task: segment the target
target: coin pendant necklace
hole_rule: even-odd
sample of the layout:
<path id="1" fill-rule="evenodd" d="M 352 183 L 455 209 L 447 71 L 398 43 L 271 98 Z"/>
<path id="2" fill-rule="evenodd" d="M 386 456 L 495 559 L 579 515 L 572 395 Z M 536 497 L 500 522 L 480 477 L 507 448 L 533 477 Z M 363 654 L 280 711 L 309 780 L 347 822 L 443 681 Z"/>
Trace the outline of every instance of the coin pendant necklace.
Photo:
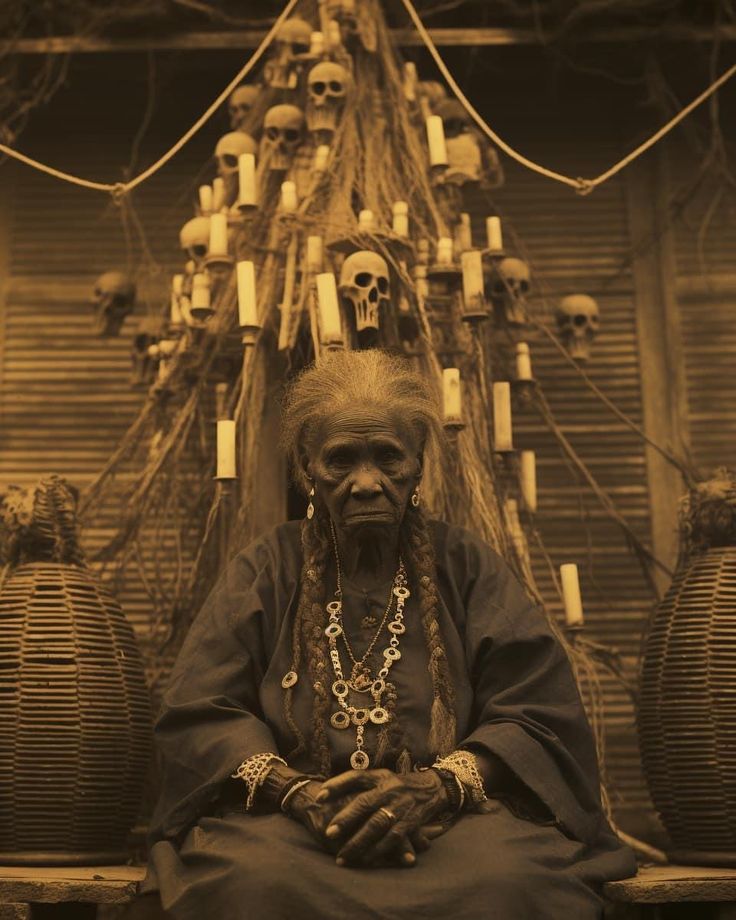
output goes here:
<path id="1" fill-rule="evenodd" d="M 334 599 L 325 606 L 330 621 L 324 631 L 328 641 L 330 658 L 335 676 L 331 689 L 339 708 L 332 715 L 330 721 L 333 728 L 343 730 L 353 725 L 356 730 L 355 748 L 350 758 L 350 766 L 357 771 L 367 769 L 370 764 L 370 757 L 364 749 L 366 724 L 381 725 L 392 719 L 388 709 L 381 704 L 385 692 L 394 686 L 387 681 L 392 665 L 401 658 L 399 637 L 405 632 L 403 608 L 410 594 L 407 584 L 406 570 L 401 559 L 393 581 L 390 598 L 382 621 L 366 652 L 360 660 L 356 660 L 344 631 L 342 619 L 342 583 L 340 562 L 335 532 L 332 526 L 332 533 L 337 569 L 337 582 Z M 374 648 L 386 623 L 390 638 L 387 646 L 383 651 L 383 665 L 374 678 L 366 661 Z M 353 665 L 349 680 L 345 679 L 337 641 L 341 636 Z M 349 702 L 349 690 L 371 697 L 372 702 L 356 707 Z M 388 621 L 395 598 L 396 609 L 392 619 Z"/>

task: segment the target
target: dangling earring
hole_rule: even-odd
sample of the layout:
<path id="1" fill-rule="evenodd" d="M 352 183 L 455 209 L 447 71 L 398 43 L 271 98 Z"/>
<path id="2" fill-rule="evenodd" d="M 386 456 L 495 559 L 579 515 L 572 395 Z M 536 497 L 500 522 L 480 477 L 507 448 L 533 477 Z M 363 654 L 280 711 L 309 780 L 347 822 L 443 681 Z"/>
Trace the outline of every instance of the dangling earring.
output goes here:
<path id="1" fill-rule="evenodd" d="M 418 486 L 417 486 L 414 491 L 411 497 L 411 503 L 414 508 L 418 508 L 420 501 L 420 490 Z"/>
<path id="2" fill-rule="evenodd" d="M 309 497 L 310 499 L 307 507 L 306 516 L 309 521 L 313 518 L 315 510 L 312 500 L 315 494 L 315 490 L 313 486 L 309 492 Z"/>

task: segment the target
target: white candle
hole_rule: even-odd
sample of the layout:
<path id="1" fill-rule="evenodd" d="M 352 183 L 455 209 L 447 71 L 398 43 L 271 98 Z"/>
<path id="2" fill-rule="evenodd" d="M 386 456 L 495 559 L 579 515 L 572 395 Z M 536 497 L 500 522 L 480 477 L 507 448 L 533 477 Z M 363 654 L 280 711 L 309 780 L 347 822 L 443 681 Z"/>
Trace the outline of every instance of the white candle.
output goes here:
<path id="1" fill-rule="evenodd" d="M 511 397 L 510 384 L 506 381 L 493 382 L 494 431 L 494 449 L 499 452 L 513 450 L 512 437 L 511 406 Z"/>
<path id="2" fill-rule="evenodd" d="M 533 380 L 530 353 L 529 345 L 524 342 L 518 342 L 516 348 L 516 371 L 518 380 Z"/>
<path id="3" fill-rule="evenodd" d="M 416 88 L 418 80 L 416 64 L 413 62 L 405 62 L 403 69 L 403 86 L 405 98 L 409 102 L 414 102 L 416 99 Z"/>
<path id="4" fill-rule="evenodd" d="M 326 171 L 330 153 L 330 147 L 327 145 L 321 145 L 316 148 L 314 156 L 313 166 L 314 172 L 322 172 Z"/>
<path id="5" fill-rule="evenodd" d="M 414 269 L 414 276 L 415 288 L 417 296 L 423 300 L 426 300 L 429 296 L 429 286 L 427 278 L 427 267 L 421 264 L 417 264 Z"/>
<path id="6" fill-rule="evenodd" d="M 313 274 L 317 274 L 321 272 L 323 267 L 323 240 L 321 236 L 308 236 L 307 241 L 307 249 L 306 256 L 307 270 Z"/>
<path id="7" fill-rule="evenodd" d="M 472 312 L 485 309 L 484 302 L 484 282 L 482 256 L 480 250 L 469 250 L 461 254 L 461 260 L 463 279 L 463 293 L 466 310 Z"/>
<path id="8" fill-rule="evenodd" d="M 358 219 L 358 227 L 361 232 L 372 233 L 374 229 L 374 215 L 371 209 L 364 209 L 360 211 Z"/>
<path id="9" fill-rule="evenodd" d="M 217 478 L 226 479 L 236 479 L 236 424 L 234 420 L 226 419 L 219 419 L 217 423 Z"/>
<path id="10" fill-rule="evenodd" d="M 342 39 L 339 21 L 331 19 L 328 24 L 326 39 L 328 45 L 333 48 L 339 47 L 342 43 Z"/>
<path id="11" fill-rule="evenodd" d="M 210 231 L 208 255 L 226 255 L 228 250 L 228 239 L 227 216 L 222 213 L 213 213 L 210 218 Z"/>
<path id="12" fill-rule="evenodd" d="M 436 262 L 440 265 L 449 265 L 453 264 L 454 256 L 453 240 L 448 237 L 438 239 L 436 253 Z"/>
<path id="13" fill-rule="evenodd" d="M 211 315 L 209 279 L 207 275 L 203 273 L 194 273 L 192 280 L 192 288 L 190 312 L 197 319 L 206 318 Z"/>
<path id="14" fill-rule="evenodd" d="M 184 274 L 175 274 L 172 279 L 170 309 L 170 323 L 175 327 L 183 325 L 183 318 L 180 300 L 183 290 Z"/>
<path id="15" fill-rule="evenodd" d="M 486 226 L 488 249 L 492 251 L 499 251 L 503 249 L 503 245 L 501 221 L 498 216 L 487 217 Z"/>
<path id="16" fill-rule="evenodd" d="M 396 201 L 393 206 L 393 232 L 400 237 L 408 237 L 409 233 L 409 216 L 408 218 L 409 208 L 408 203 L 403 201 Z"/>
<path id="17" fill-rule="evenodd" d="M 203 185 L 199 187 L 199 204 L 200 210 L 203 215 L 209 215 L 212 210 L 213 191 L 211 185 Z"/>
<path id="18" fill-rule="evenodd" d="M 255 163 L 255 154 L 244 153 L 240 155 L 238 160 L 239 170 L 239 205 L 246 207 L 255 207 L 257 203 Z"/>
<path id="19" fill-rule="evenodd" d="M 334 274 L 330 272 L 325 272 L 316 275 L 321 340 L 324 344 L 342 342 L 342 331 L 336 282 Z"/>
<path id="20" fill-rule="evenodd" d="M 531 450 L 522 450 L 520 455 L 521 491 L 525 506 L 529 511 L 533 512 L 537 510 L 537 487 L 536 464 L 535 452 Z"/>
<path id="21" fill-rule="evenodd" d="M 288 180 L 281 184 L 281 206 L 283 212 L 292 213 L 297 210 L 298 204 L 296 184 L 292 181 Z"/>
<path id="22" fill-rule="evenodd" d="M 458 247 L 462 253 L 473 248 L 472 241 L 472 231 L 470 214 L 465 213 L 460 213 L 460 222 L 457 228 L 457 237 Z"/>
<path id="23" fill-rule="evenodd" d="M 310 38 L 310 56 L 318 57 L 323 55 L 325 48 L 325 37 L 323 32 L 319 31 L 312 31 Z"/>
<path id="24" fill-rule="evenodd" d="M 441 117 L 436 115 L 431 115 L 426 120 L 426 126 L 429 150 L 429 157 L 431 166 L 436 167 L 447 166 L 448 164 L 443 122 Z"/>
<path id="25" fill-rule="evenodd" d="M 577 566 L 573 563 L 560 565 L 560 570 L 566 623 L 568 627 L 582 626 L 584 621 Z"/>
<path id="26" fill-rule="evenodd" d="M 444 368 L 443 373 L 443 415 L 445 424 L 456 424 L 462 422 L 462 396 L 460 374 L 459 368 Z"/>
<path id="27" fill-rule="evenodd" d="M 226 205 L 226 192 L 224 179 L 218 177 L 213 180 L 212 208 L 213 212 L 220 212 Z"/>
<path id="28" fill-rule="evenodd" d="M 253 262 L 244 260 L 237 263 L 237 286 L 239 321 L 240 327 L 255 327 L 259 325 L 258 317 L 255 271 L 255 266 Z"/>

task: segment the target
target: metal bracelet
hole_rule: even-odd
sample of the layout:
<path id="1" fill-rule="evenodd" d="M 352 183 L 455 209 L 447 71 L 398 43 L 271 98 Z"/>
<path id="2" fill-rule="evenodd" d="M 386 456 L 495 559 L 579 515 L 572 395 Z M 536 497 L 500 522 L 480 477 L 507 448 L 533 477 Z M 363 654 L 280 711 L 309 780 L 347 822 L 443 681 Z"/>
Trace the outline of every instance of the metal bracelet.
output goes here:
<path id="1" fill-rule="evenodd" d="M 244 810 L 249 811 L 253 806 L 256 793 L 274 763 L 279 763 L 286 766 L 286 761 L 274 753 L 267 752 L 254 755 L 241 763 L 235 773 L 231 774 L 231 778 L 239 778 L 245 782 L 247 789 L 247 796 Z"/>
<path id="2" fill-rule="evenodd" d="M 462 784 L 473 805 L 477 805 L 487 800 L 482 778 L 478 769 L 474 754 L 466 750 L 452 752 L 444 758 L 438 758 L 432 766 L 452 772 Z"/>
<path id="3" fill-rule="evenodd" d="M 288 801 L 301 789 L 313 781 L 311 777 L 305 777 L 293 783 L 286 791 L 282 797 L 280 803 L 280 809 L 283 813 L 288 815 L 289 813 L 286 808 Z"/>

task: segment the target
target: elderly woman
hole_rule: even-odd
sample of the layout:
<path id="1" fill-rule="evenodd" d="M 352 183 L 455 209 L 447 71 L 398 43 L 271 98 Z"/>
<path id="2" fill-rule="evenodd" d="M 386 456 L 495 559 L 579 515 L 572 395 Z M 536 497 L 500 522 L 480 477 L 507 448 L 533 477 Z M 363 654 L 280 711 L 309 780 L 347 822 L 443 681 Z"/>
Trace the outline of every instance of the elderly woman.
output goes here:
<path id="1" fill-rule="evenodd" d="M 171 677 L 155 731 L 163 766 L 163 789 L 153 822 L 147 892 L 159 891 L 163 906 L 178 920 L 262 918 L 478 918 L 593 918 L 602 915 L 601 883 L 634 873 L 634 856 L 613 834 L 601 812 L 595 748 L 566 654 L 501 558 L 468 531 L 424 516 L 420 488 L 425 448 L 442 430 L 432 390 L 404 361 L 378 351 L 336 353 L 302 374 L 291 388 L 285 408 L 284 440 L 309 503 L 305 520 L 280 525 L 236 556 L 192 626 Z"/>

